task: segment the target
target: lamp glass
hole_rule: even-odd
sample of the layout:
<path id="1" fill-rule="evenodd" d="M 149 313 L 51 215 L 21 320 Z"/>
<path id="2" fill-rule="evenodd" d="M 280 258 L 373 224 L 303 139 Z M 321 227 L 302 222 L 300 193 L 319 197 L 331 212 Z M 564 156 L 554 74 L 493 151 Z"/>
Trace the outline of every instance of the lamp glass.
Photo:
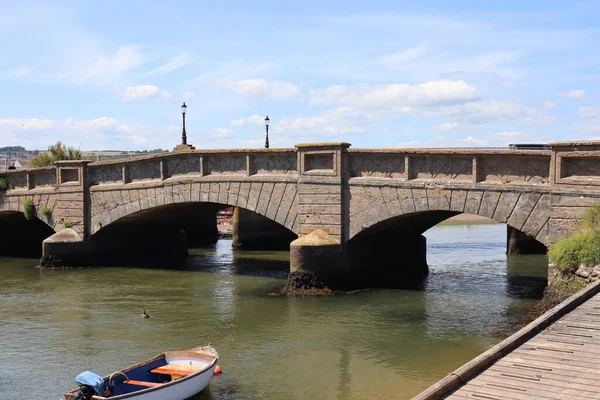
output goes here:
<path id="1" fill-rule="evenodd" d="M 185 103 L 183 103 L 182 107 L 181 105 L 182 114 L 186 114 L 187 105 L 186 107 Z"/>
<path id="2" fill-rule="evenodd" d="M 269 126 L 269 125 L 270 119 L 269 121 L 268 115 L 265 119 L 265 126 Z"/>

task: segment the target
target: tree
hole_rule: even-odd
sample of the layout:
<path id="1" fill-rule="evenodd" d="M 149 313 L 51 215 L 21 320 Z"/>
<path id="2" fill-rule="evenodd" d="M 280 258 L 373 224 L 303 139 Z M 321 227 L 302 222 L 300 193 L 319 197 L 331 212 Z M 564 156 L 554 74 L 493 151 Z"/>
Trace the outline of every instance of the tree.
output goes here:
<path id="1" fill-rule="evenodd" d="M 36 168 L 48 166 L 52 166 L 55 161 L 68 160 L 78 160 L 82 159 L 82 154 L 80 150 L 73 147 L 68 147 L 59 141 L 54 145 L 48 146 L 48 152 L 41 152 L 36 156 L 31 159 L 30 164 L 31 166 Z"/>

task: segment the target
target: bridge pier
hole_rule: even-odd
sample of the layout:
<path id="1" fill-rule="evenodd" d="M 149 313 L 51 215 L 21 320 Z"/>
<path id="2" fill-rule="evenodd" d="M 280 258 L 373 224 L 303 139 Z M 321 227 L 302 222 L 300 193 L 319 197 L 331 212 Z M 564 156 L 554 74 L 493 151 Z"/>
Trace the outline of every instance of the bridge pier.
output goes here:
<path id="1" fill-rule="evenodd" d="M 253 250 L 289 250 L 291 242 L 297 238 L 297 235 L 273 221 L 254 212 L 239 207 L 235 207 L 233 216 L 232 227 L 232 246 L 234 249 Z"/>
<path id="2" fill-rule="evenodd" d="M 171 267 L 181 264 L 188 257 L 188 250 L 187 233 L 174 226 L 164 225 L 157 225 L 153 223 L 141 223 L 137 221 L 119 224 L 113 227 L 107 232 L 99 233 L 84 241 L 79 234 L 71 229 L 65 229 L 49 237 L 43 242 L 42 267 L 55 265 L 44 265 L 48 260 L 54 257 L 58 258 L 63 266 L 158 266 Z"/>
<path id="3" fill-rule="evenodd" d="M 353 277 L 352 282 L 354 286 L 389 287 L 387 288 L 400 287 L 419 281 L 429 273 L 426 257 L 426 239 L 423 235 L 402 233 L 398 234 L 390 233 L 386 235 L 378 235 L 349 242 L 347 246 L 347 264 Z"/>
<path id="4" fill-rule="evenodd" d="M 508 225 L 507 226 L 507 249 L 506 253 L 509 255 L 524 254 L 544 254 L 548 251 L 545 246 L 539 242 L 532 236 L 518 230 Z"/>

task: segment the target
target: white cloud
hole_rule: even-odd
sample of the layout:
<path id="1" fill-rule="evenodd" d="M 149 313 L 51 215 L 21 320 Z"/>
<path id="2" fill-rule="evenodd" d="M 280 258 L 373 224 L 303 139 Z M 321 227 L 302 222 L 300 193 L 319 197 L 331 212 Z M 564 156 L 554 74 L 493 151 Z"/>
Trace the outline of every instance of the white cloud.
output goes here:
<path id="1" fill-rule="evenodd" d="M 66 81 L 72 81 L 77 84 L 90 83 L 95 83 L 101 85 L 114 83 L 119 80 L 124 73 L 141 65 L 146 62 L 146 58 L 141 54 L 135 46 L 122 46 L 111 56 L 99 56 L 93 64 L 82 67 L 61 75 L 59 80 Z"/>
<path id="2" fill-rule="evenodd" d="M 233 139 L 237 138 L 236 132 L 234 130 L 227 128 L 215 128 L 211 129 L 201 129 L 187 134 L 188 142 L 199 148 L 232 148 L 231 144 Z"/>
<path id="3" fill-rule="evenodd" d="M 264 97 L 279 100 L 293 100 L 299 98 L 300 94 L 299 90 L 294 84 L 286 82 L 270 81 L 263 79 L 246 79 L 237 81 L 229 80 L 222 80 L 215 83 L 216 86 L 220 86 L 243 96 L 250 97 Z"/>
<path id="4" fill-rule="evenodd" d="M 132 126 L 128 125 L 121 125 L 117 127 L 117 131 L 123 133 L 131 133 L 135 132 L 136 128 Z"/>
<path id="5" fill-rule="evenodd" d="M 126 88 L 122 95 L 123 100 L 127 101 L 140 100 L 167 100 L 171 98 L 171 96 L 168 92 L 164 91 L 160 91 L 158 87 L 153 85 L 139 85 L 137 86 L 131 86 Z"/>
<path id="6" fill-rule="evenodd" d="M 195 92 L 191 91 L 184 91 L 182 94 L 183 99 L 184 101 L 188 101 L 193 98 L 195 97 Z"/>
<path id="7" fill-rule="evenodd" d="M 578 89 L 580 90 L 569 90 L 566 94 L 567 97 L 572 98 L 582 98 L 586 96 L 586 94 L 584 90 Z"/>
<path id="8" fill-rule="evenodd" d="M 432 128 L 435 131 L 451 131 L 456 129 L 459 125 L 458 123 L 454 122 L 450 123 L 444 123 L 436 125 Z"/>
<path id="9" fill-rule="evenodd" d="M 53 120 L 30 118 L 10 118 L 0 119 L 0 129 L 4 143 L 8 145 L 22 145 L 29 149 L 44 149 L 59 140 L 70 146 L 78 147 L 85 150 L 100 149 L 137 149 L 142 145 L 152 148 L 165 147 L 166 137 L 163 130 L 152 127 L 121 124 L 117 119 L 110 117 L 101 117 L 96 119 L 80 120 L 69 118 L 62 120 Z M 143 135 L 134 135 L 135 131 L 142 131 Z"/>
<path id="10" fill-rule="evenodd" d="M 509 139 L 514 138 L 522 138 L 527 133 L 517 131 L 513 131 L 511 132 L 500 132 L 492 134 L 492 136 L 500 138 L 505 138 Z"/>
<path id="11" fill-rule="evenodd" d="M 592 106 L 588 106 L 580 107 L 578 111 L 578 115 L 583 118 L 588 119 L 593 119 L 600 118 L 600 105 L 596 105 Z"/>
<path id="12" fill-rule="evenodd" d="M 253 115 L 247 118 L 242 118 L 231 121 L 231 125 L 236 126 L 257 125 L 264 125 L 265 121 L 264 120 L 265 117 L 261 116 L 257 114 L 253 114 Z"/>
<path id="13" fill-rule="evenodd" d="M 145 76 L 162 75 L 168 74 L 173 71 L 186 65 L 191 62 L 191 56 L 189 52 L 183 52 L 164 65 L 162 65 L 153 70 L 143 75 Z"/>
<path id="14" fill-rule="evenodd" d="M 276 132 L 282 132 L 288 135 L 300 136 L 303 135 L 324 135 L 326 136 L 340 134 L 364 133 L 364 129 L 358 125 L 370 121 L 372 117 L 368 114 L 360 112 L 348 107 L 340 107 L 316 116 L 306 116 L 286 117 L 277 123 L 276 128 Z"/>
<path id="15" fill-rule="evenodd" d="M 31 118 L 5 118 L 0 120 L 0 129 L 3 131 L 7 130 L 26 131 L 42 131 L 52 129 L 54 129 L 56 125 L 56 122 L 52 120 Z"/>
<path id="16" fill-rule="evenodd" d="M 103 131 L 109 129 L 116 129 L 118 126 L 118 121 L 113 118 L 107 117 L 102 117 L 96 119 L 77 121 L 72 118 L 68 118 L 68 119 L 64 121 L 65 125 L 76 131 L 83 132 L 94 132 Z"/>
<path id="17" fill-rule="evenodd" d="M 419 46 L 412 48 L 393 53 L 378 57 L 374 60 L 374 64 L 381 64 L 390 67 L 398 66 L 402 66 L 409 62 L 413 61 L 426 55 L 427 53 L 427 49 L 425 45 L 419 45 Z"/>
<path id="18" fill-rule="evenodd" d="M 557 91 L 553 92 L 553 95 L 558 96 L 562 96 L 574 99 L 584 98 L 586 95 L 585 90 L 579 89 L 572 89 L 574 90 L 569 90 L 565 92 Z"/>
<path id="19" fill-rule="evenodd" d="M 452 104 L 468 102 L 478 100 L 480 96 L 476 88 L 463 81 L 439 80 L 416 85 L 399 84 L 379 85 L 372 86 L 367 84 L 362 84 L 351 87 L 340 85 L 331 86 L 325 89 L 310 90 L 310 103 L 315 105 L 336 104 L 342 104 L 372 108 L 380 107 L 423 106 L 441 104 Z"/>
<path id="20" fill-rule="evenodd" d="M 417 117 L 432 118 L 446 117 L 461 118 L 475 124 L 501 120 L 535 124 L 536 123 L 546 123 L 553 122 L 556 118 L 548 114 L 549 110 L 544 108 L 528 106 L 512 101 L 505 101 L 493 100 L 491 101 L 479 101 L 456 105 L 425 108 L 405 108 L 400 110 L 400 112 L 407 113 Z"/>

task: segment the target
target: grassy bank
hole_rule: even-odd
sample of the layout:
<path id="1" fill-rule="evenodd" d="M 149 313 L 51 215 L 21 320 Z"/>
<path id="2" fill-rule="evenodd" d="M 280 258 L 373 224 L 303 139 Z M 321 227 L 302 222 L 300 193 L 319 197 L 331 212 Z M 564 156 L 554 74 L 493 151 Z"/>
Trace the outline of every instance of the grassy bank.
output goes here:
<path id="1" fill-rule="evenodd" d="M 549 282 L 542 299 L 531 306 L 531 317 L 535 318 L 568 298 L 588 285 L 600 279 L 600 204 L 588 210 L 575 233 L 560 240 L 550 247 L 548 252 L 549 260 L 553 267 L 553 274 L 547 278 Z"/>

